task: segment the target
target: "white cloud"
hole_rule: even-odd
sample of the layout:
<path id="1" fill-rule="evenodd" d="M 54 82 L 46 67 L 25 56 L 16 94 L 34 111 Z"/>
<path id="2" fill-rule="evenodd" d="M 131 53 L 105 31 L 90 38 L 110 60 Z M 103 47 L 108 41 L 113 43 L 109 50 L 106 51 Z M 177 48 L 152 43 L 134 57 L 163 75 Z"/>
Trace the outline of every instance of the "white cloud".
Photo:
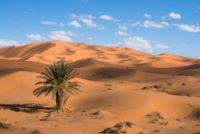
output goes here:
<path id="1" fill-rule="evenodd" d="M 148 40 L 143 39 L 139 37 L 132 37 L 134 38 L 128 37 L 130 38 L 123 38 L 124 42 L 119 42 L 115 44 L 109 44 L 106 46 L 116 47 L 120 47 L 118 46 L 125 47 L 129 47 L 133 49 L 140 50 L 146 50 L 150 52 L 153 52 L 153 49 L 151 45 L 150 46 L 150 41 Z"/>
<path id="2" fill-rule="evenodd" d="M 56 23 L 54 22 L 43 21 L 40 23 L 50 25 L 51 24 L 56 25 Z"/>
<path id="3" fill-rule="evenodd" d="M 5 41 L 4 39 L 0 39 L 0 46 L 11 46 L 15 45 L 19 46 L 21 44 L 19 43 L 18 42 L 13 40 L 9 40 Z"/>
<path id="4" fill-rule="evenodd" d="M 114 19 L 114 18 L 107 15 L 104 15 L 100 16 L 100 19 L 111 20 L 115 21 L 119 21 L 120 20 Z"/>
<path id="5" fill-rule="evenodd" d="M 61 26 L 66 26 L 62 23 L 59 23 L 56 25 Z"/>
<path id="6" fill-rule="evenodd" d="M 157 22 L 151 21 L 146 20 L 143 24 L 142 24 L 138 22 L 137 22 L 130 24 L 124 23 L 127 25 L 131 26 L 135 26 L 140 25 L 142 27 L 148 28 L 149 27 L 162 28 L 166 27 L 164 26 L 169 26 L 169 23 L 165 22 L 155 23 Z"/>
<path id="7" fill-rule="evenodd" d="M 90 2 L 87 0 L 78 0 L 76 1 L 86 2 Z"/>
<path id="8" fill-rule="evenodd" d="M 29 9 L 33 12 L 35 11 L 33 9 Z"/>
<path id="9" fill-rule="evenodd" d="M 183 45 L 185 46 L 188 45 L 184 43 Z"/>
<path id="10" fill-rule="evenodd" d="M 68 25 L 71 25 L 79 28 L 80 27 L 82 26 L 76 21 L 71 21 L 73 22 L 69 22 Z"/>
<path id="11" fill-rule="evenodd" d="M 89 37 L 88 39 L 91 41 L 93 41 L 93 38 Z"/>
<path id="12" fill-rule="evenodd" d="M 92 21 L 92 19 L 93 19 L 95 18 L 91 15 L 82 15 L 78 16 L 74 14 L 70 14 L 71 17 L 75 19 L 78 18 L 78 20 L 82 21 L 83 23 L 90 27 L 102 29 L 105 29 L 105 27 L 102 23 L 101 26 L 98 27 L 97 24 Z M 81 27 L 81 26 L 78 22 L 74 21 L 70 22 L 69 21 L 68 25 L 74 25 L 76 27 Z"/>
<path id="13" fill-rule="evenodd" d="M 138 22 L 134 22 L 136 23 L 128 24 L 126 25 L 133 26 L 142 25 Z"/>
<path id="14" fill-rule="evenodd" d="M 165 22 L 161 22 L 161 24 L 168 26 L 169 26 L 169 23 Z"/>
<path id="15" fill-rule="evenodd" d="M 99 25 L 99 29 L 106 29 L 104 25 L 102 23 L 100 27 Z"/>
<path id="16" fill-rule="evenodd" d="M 120 45 L 117 43 L 115 44 L 108 44 L 105 46 L 112 47 L 118 47 Z M 120 42 L 119 41 L 119 43 L 120 43 Z"/>
<path id="17" fill-rule="evenodd" d="M 69 37 L 67 36 L 76 36 L 76 37 L 80 36 L 84 36 L 84 34 L 77 34 L 70 31 L 64 32 L 66 31 L 51 31 L 51 34 L 47 35 L 47 37 L 43 36 L 42 36 L 39 34 L 34 35 L 34 34 L 27 35 L 27 38 L 29 38 L 33 40 L 40 40 L 38 41 L 47 40 L 61 40 L 70 42 L 74 41 Z"/>
<path id="18" fill-rule="evenodd" d="M 90 18 L 88 19 L 93 19 L 94 17 L 90 15 L 82 15 L 79 17 Z"/>
<path id="19" fill-rule="evenodd" d="M 200 7 L 197 8 L 200 9 Z"/>
<path id="20" fill-rule="evenodd" d="M 60 26 L 66 26 L 62 23 L 58 23 L 58 24 L 54 22 L 43 21 L 40 23 L 47 25 L 52 25 L 50 24 Z"/>
<path id="21" fill-rule="evenodd" d="M 47 38 L 43 36 L 42 36 L 39 34 L 30 34 L 26 36 L 28 38 L 34 40 L 42 41 L 47 40 Z"/>
<path id="22" fill-rule="evenodd" d="M 168 46 L 161 44 L 156 44 L 157 49 L 158 48 L 162 48 L 163 49 L 168 48 Z"/>
<path id="23" fill-rule="evenodd" d="M 123 31 L 119 31 L 114 34 L 119 35 L 124 35 L 128 36 L 130 34 L 126 33 L 122 32 Z"/>
<path id="24" fill-rule="evenodd" d="M 62 31 L 51 31 L 51 34 L 48 35 L 48 38 L 52 40 L 61 40 L 70 42 L 74 41 L 69 37 L 68 37 L 66 32 Z"/>
<path id="25" fill-rule="evenodd" d="M 69 16 L 75 19 L 75 18 L 79 17 L 78 16 L 74 14 L 70 14 Z"/>
<path id="26" fill-rule="evenodd" d="M 192 25 L 190 26 L 186 25 L 188 24 L 183 25 L 185 24 L 173 24 L 171 25 L 178 26 L 179 30 L 193 32 L 199 32 L 200 30 L 199 26 Z"/>
<path id="27" fill-rule="evenodd" d="M 161 16 L 161 19 L 164 19 L 162 20 L 166 19 L 166 16 Z"/>
<path id="28" fill-rule="evenodd" d="M 30 44 L 32 42 L 28 41 L 21 41 L 22 45 Z"/>
<path id="29" fill-rule="evenodd" d="M 125 26 L 122 26 L 120 24 L 118 28 L 122 29 L 123 30 L 129 29 Z"/>
<path id="30" fill-rule="evenodd" d="M 155 22 L 151 21 L 148 21 L 146 20 L 143 25 L 143 27 L 147 27 L 145 28 L 152 27 L 159 28 L 163 28 L 164 26 Z"/>
<path id="31" fill-rule="evenodd" d="M 94 18 L 90 15 L 82 15 L 79 17 L 79 21 L 80 20 L 88 26 L 89 26 L 94 28 L 98 26 L 90 19 Z"/>
<path id="32" fill-rule="evenodd" d="M 147 18 L 151 18 L 151 15 L 147 14 L 145 14 L 143 15 Z"/>
<path id="33" fill-rule="evenodd" d="M 181 17 L 181 15 L 173 13 L 171 13 L 170 12 L 169 17 L 176 19 L 180 19 Z"/>
<path id="34" fill-rule="evenodd" d="M 84 34 L 77 34 L 70 31 L 66 31 L 68 32 L 64 34 L 70 36 L 76 36 L 76 37 L 80 36 L 84 36 Z M 64 31 L 63 30 L 63 32 L 64 32 Z"/>

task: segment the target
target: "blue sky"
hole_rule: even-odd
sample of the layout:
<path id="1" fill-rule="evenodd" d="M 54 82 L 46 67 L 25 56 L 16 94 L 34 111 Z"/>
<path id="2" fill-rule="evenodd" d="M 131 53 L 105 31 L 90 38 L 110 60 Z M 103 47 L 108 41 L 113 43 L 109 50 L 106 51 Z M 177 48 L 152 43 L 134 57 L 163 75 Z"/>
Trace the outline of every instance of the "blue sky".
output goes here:
<path id="1" fill-rule="evenodd" d="M 43 42 L 55 40 L 60 40 L 79 43 L 84 42 L 92 45 L 96 45 L 118 47 L 129 47 L 141 51 L 156 55 L 162 53 L 169 53 L 189 57 L 200 58 L 200 0 L 191 0 L 193 1 L 185 0 L 25 0 L 0 0 L 0 47 L 4 47 L 14 45 L 20 46 L 34 42 Z"/>

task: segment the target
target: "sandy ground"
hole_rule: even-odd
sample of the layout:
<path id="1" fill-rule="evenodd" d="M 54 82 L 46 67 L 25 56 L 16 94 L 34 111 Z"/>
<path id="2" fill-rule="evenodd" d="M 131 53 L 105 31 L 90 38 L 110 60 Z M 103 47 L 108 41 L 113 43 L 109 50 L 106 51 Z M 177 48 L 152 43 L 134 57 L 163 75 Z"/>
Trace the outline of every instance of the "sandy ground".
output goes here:
<path id="1" fill-rule="evenodd" d="M 184 57 L 166 53 L 158 55 L 153 55 L 128 48 L 117 48 L 98 46 L 93 46 L 83 43 L 71 43 L 60 41 L 53 41 L 44 43 L 33 43 L 21 47 L 15 46 L 0 48 L 0 134 L 97 134 L 103 132 L 107 127 L 113 130 L 118 130 L 119 133 L 132 134 L 152 134 L 156 133 L 165 134 L 200 134 L 200 59 Z M 53 111 L 55 104 L 51 95 L 44 98 L 42 94 L 38 99 L 31 92 L 38 87 L 34 84 L 41 79 L 36 78 L 50 64 L 59 60 L 72 65 L 77 72 L 81 73 L 73 80 L 82 82 L 84 87 L 79 87 L 82 90 L 81 97 L 71 96 L 65 106 L 65 110 L 57 112 Z"/>

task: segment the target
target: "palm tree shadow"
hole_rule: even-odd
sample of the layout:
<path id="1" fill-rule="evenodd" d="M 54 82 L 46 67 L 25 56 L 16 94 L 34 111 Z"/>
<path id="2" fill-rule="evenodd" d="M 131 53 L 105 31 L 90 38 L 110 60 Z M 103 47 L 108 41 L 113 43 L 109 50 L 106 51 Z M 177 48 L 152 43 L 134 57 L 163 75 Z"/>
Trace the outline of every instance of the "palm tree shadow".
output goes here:
<path id="1" fill-rule="evenodd" d="M 28 104 L 0 104 L 0 109 L 4 109 L 5 110 L 7 109 L 17 112 L 34 113 L 43 112 L 48 113 L 54 110 L 54 108 L 52 107 L 45 107 L 45 105 L 39 104 L 30 103 Z"/>

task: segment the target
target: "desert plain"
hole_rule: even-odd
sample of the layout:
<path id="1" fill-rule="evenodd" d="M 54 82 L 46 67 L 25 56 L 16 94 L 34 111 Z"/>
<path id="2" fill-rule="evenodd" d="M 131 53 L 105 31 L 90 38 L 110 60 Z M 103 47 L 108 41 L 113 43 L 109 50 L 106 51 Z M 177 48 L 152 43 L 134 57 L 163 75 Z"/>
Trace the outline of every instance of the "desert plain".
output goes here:
<path id="1" fill-rule="evenodd" d="M 22 46 L 13 46 L 0 48 L 0 134 L 99 134 L 104 133 L 135 134 L 200 134 L 200 61 L 199 59 L 180 56 L 166 53 L 154 55 L 128 48 L 117 47 L 117 48 L 101 46 L 91 45 L 84 43 L 72 43 L 55 40 L 57 41 L 33 43 Z M 51 95 L 45 97 L 42 95 L 38 98 L 31 93 L 39 86 L 35 86 L 35 82 L 42 81 L 37 77 L 51 64 L 58 61 L 63 61 L 71 65 L 79 74 L 74 80 L 82 83 L 80 96 L 70 96 L 63 110 L 59 111 L 54 111 L 55 101 L 53 101 Z"/>

